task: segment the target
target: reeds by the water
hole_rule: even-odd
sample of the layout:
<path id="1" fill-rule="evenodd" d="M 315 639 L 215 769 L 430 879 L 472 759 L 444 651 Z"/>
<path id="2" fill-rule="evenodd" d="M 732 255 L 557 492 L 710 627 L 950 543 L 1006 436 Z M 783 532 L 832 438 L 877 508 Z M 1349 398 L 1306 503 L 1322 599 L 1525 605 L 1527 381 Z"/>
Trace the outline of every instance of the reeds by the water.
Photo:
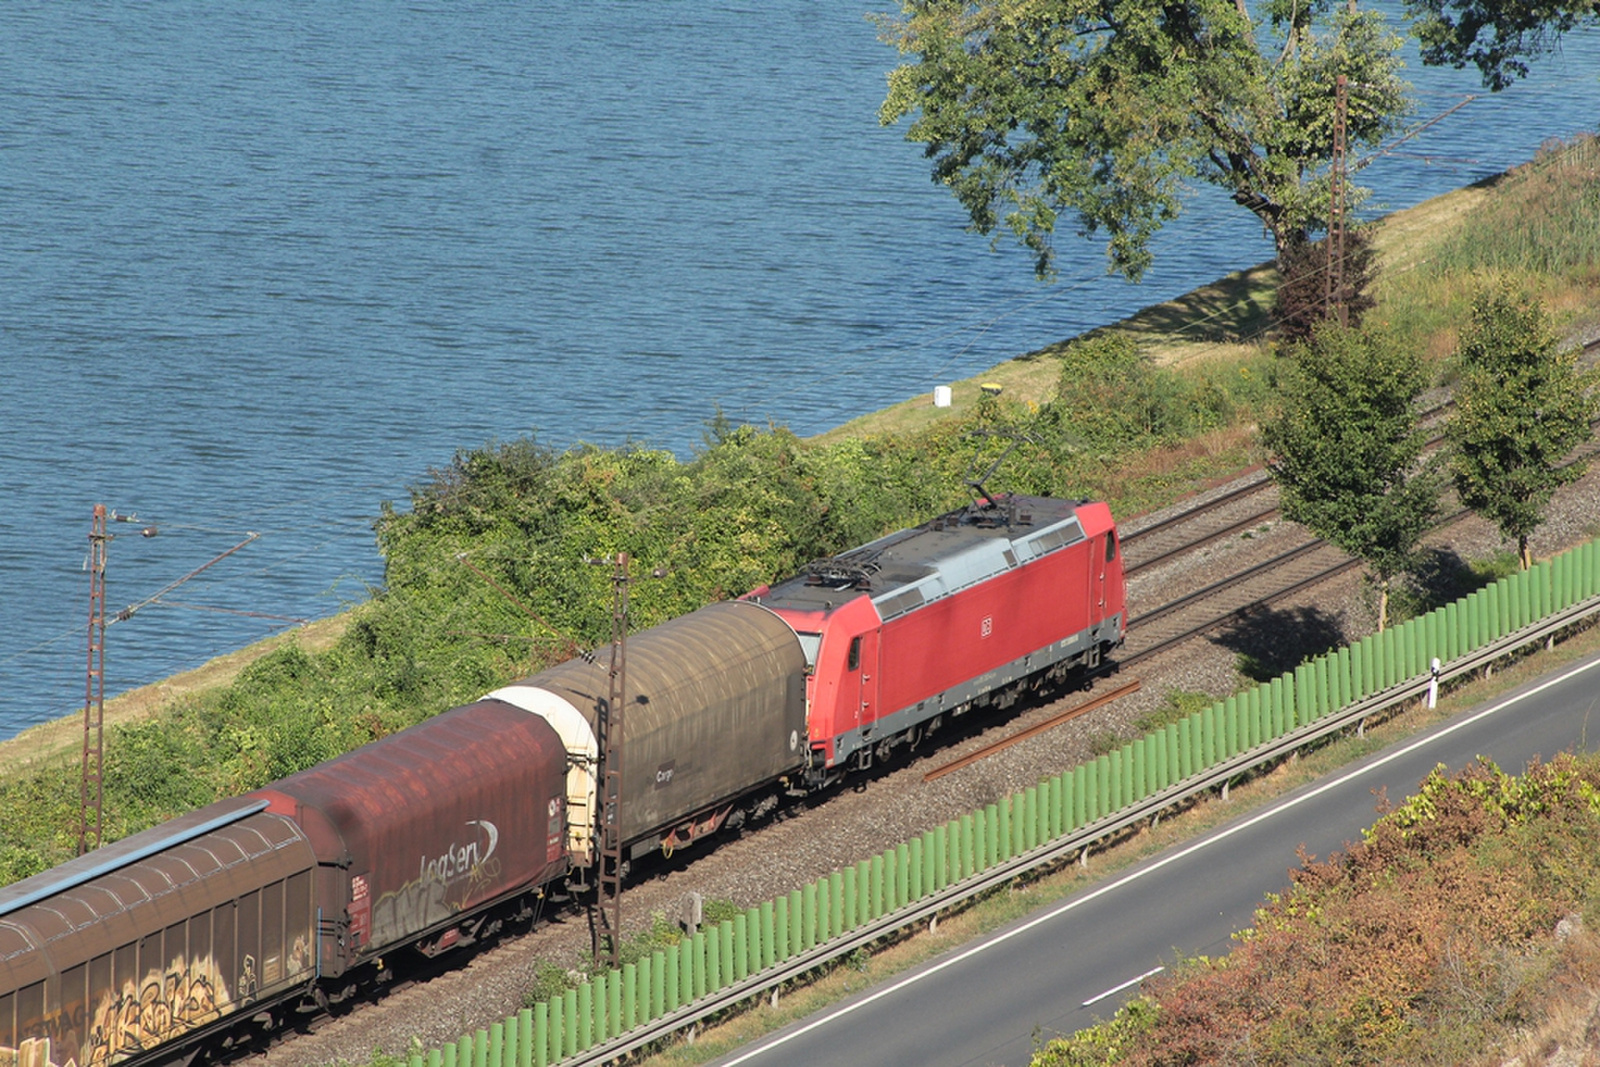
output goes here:
<path id="1" fill-rule="evenodd" d="M 1433 233 L 1413 233 L 1404 251 L 1404 265 L 1383 264 L 1378 277 L 1376 318 L 1422 349 L 1430 361 L 1445 360 L 1455 348 L 1458 325 L 1465 320 L 1473 298 L 1487 286 L 1503 282 L 1543 302 L 1559 323 L 1593 305 L 1592 291 L 1600 285 L 1600 136 L 1586 135 L 1569 141 L 1548 143 L 1533 160 L 1501 176 L 1463 215 L 1441 214 Z"/>
<path id="2" fill-rule="evenodd" d="M 1438 248 L 1428 267 L 1434 276 L 1480 272 L 1503 274 L 1556 275 L 1600 273 L 1600 138 L 1590 134 L 1570 141 L 1548 143 L 1532 161 L 1511 171 L 1499 181 L 1494 195 L 1471 211 L 1460 231 Z"/>

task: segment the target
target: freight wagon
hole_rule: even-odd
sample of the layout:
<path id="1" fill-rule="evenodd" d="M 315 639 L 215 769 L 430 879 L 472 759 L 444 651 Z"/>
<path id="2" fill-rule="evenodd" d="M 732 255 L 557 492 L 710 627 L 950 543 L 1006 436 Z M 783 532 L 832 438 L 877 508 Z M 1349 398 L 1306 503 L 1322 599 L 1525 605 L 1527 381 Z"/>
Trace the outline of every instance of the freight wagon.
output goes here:
<path id="1" fill-rule="evenodd" d="M 229 1023 L 315 978 L 316 905 L 313 888 L 316 863 L 309 840 L 292 822 L 264 812 L 263 802 L 237 799 L 217 803 L 103 848 L 0 890 L 0 1063 L 39 1067 L 55 1064 L 108 1064 Z"/>

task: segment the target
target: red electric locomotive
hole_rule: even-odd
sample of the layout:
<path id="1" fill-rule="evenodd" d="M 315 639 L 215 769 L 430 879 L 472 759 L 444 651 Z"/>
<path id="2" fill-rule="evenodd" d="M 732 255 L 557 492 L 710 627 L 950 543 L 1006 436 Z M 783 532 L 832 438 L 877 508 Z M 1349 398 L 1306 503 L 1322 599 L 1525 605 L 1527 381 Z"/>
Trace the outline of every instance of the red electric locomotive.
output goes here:
<path id="1" fill-rule="evenodd" d="M 795 631 L 807 657 L 809 777 L 814 786 L 833 781 L 847 766 L 863 769 L 901 743 L 914 743 L 949 717 L 983 705 L 1009 706 L 1024 689 L 1062 676 L 1071 668 L 1091 669 L 1124 640 L 1126 625 L 1123 572 L 1116 529 L 1107 505 L 1029 496 L 1008 496 L 954 512 L 808 567 L 802 575 L 746 595 L 782 617 Z"/>
<path id="2" fill-rule="evenodd" d="M 682 847 L 772 803 L 774 786 L 796 794 L 823 788 L 974 707 L 1011 704 L 1021 692 L 1078 668 L 1093 668 L 1125 635 L 1124 579 L 1116 530 L 1106 504 L 1006 495 L 970 506 L 808 567 L 803 574 L 633 635 L 629 638 L 624 772 L 620 824 L 629 857 Z M 576 659 L 488 694 L 548 720 L 567 746 L 569 811 L 593 812 L 598 784 L 597 716 L 609 683 L 603 656 Z M 568 842 L 574 865 L 593 862 L 592 819 L 573 819 Z"/>

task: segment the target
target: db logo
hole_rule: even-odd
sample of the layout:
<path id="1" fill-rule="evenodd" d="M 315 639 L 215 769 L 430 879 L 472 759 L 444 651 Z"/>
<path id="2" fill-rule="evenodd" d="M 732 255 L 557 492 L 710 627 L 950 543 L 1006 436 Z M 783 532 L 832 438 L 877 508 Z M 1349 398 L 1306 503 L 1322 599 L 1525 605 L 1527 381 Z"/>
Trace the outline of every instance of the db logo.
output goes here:
<path id="1" fill-rule="evenodd" d="M 992 635 L 993 628 L 992 617 L 987 616 L 982 619 L 980 626 L 980 638 L 986 638 Z"/>

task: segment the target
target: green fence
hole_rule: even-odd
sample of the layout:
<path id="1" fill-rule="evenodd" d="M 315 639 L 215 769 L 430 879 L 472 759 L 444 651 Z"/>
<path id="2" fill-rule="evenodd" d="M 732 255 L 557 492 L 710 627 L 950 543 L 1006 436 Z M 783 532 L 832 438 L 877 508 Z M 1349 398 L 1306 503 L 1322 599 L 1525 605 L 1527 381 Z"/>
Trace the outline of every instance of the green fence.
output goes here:
<path id="1" fill-rule="evenodd" d="M 1019 855 L 1171 788 L 1184 780 L 1345 707 L 1428 674 L 1435 656 L 1447 665 L 1548 616 L 1600 594 L 1599 539 L 1479 590 L 1452 604 L 1326 655 L 1034 786 L 738 915 L 667 948 L 441 1048 L 410 1056 L 411 1067 L 544 1067 L 598 1045 Z"/>

